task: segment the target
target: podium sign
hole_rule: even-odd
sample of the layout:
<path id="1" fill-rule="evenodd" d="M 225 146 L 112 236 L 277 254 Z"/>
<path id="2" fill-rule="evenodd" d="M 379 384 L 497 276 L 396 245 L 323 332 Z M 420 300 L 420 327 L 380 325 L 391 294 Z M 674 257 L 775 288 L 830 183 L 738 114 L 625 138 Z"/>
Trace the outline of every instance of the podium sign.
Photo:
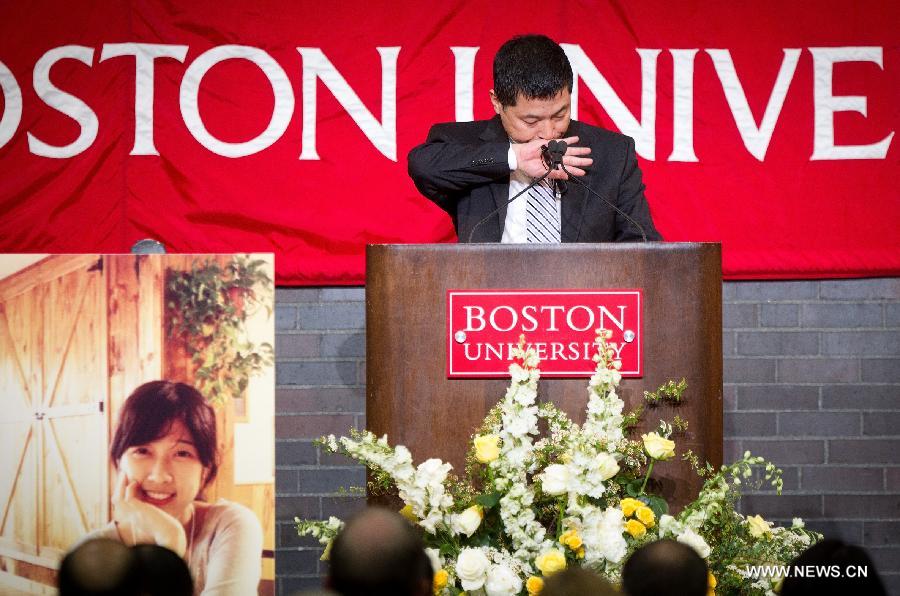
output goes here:
<path id="1" fill-rule="evenodd" d="M 636 437 L 656 429 L 661 419 L 671 420 L 676 414 L 689 423 L 687 430 L 676 438 L 680 453 L 690 449 L 702 460 L 718 467 L 722 461 L 722 405 L 721 248 L 716 244 L 650 242 L 638 243 L 531 245 L 478 244 L 408 245 L 370 245 L 367 250 L 366 323 L 366 427 L 379 436 L 387 434 L 391 443 L 408 446 L 416 462 L 435 457 L 453 464 L 455 473 L 464 474 L 466 454 L 473 434 L 509 386 L 507 348 L 496 344 L 517 343 L 522 334 L 542 352 L 539 400 L 554 402 L 576 423 L 584 422 L 588 378 L 551 378 L 553 341 L 564 345 L 593 343 L 595 328 L 603 326 L 614 332 L 611 341 L 622 347 L 623 369 L 632 367 L 627 358 L 634 357 L 640 377 L 624 378 L 617 392 L 628 410 L 644 404 L 643 391 L 654 391 L 668 380 L 685 378 L 689 388 L 683 403 L 653 405 L 632 433 Z M 695 497 L 703 482 L 685 461 L 674 459 L 654 468 L 655 491 L 664 496 L 675 511 Z M 474 355 L 478 344 L 494 344 L 486 368 L 473 375 L 449 376 L 451 353 L 455 371 L 459 355 Z M 585 330 L 583 336 L 561 337 L 566 326 Z M 628 330 L 636 334 L 632 342 L 624 341 Z"/>
<path id="2" fill-rule="evenodd" d="M 447 378 L 492 378 L 508 376 L 512 350 L 523 335 L 527 346 L 534 348 L 540 360 L 541 377 L 590 377 L 595 370 L 596 330 L 601 327 L 613 333 L 608 343 L 622 366 L 620 371 L 624 377 L 640 377 L 642 373 L 642 291 L 638 289 L 594 290 L 568 289 L 548 290 L 508 289 L 472 290 L 451 289 L 447 291 L 446 339 L 447 343 Z"/>

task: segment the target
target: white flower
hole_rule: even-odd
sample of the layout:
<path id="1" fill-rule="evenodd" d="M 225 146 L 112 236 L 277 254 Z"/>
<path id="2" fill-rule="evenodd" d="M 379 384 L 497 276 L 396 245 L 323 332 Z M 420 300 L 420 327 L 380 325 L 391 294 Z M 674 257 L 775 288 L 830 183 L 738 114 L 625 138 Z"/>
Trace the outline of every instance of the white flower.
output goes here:
<path id="1" fill-rule="evenodd" d="M 623 535 L 625 522 L 623 512 L 617 507 L 609 507 L 605 511 L 591 505 L 573 508 L 570 503 L 570 511 L 576 511 L 581 518 L 581 533 L 586 552 L 585 559 L 587 563 L 594 563 L 606 560 L 617 564 L 624 558 L 627 551 L 627 543 Z"/>
<path id="2" fill-rule="evenodd" d="M 536 389 L 528 385 L 521 385 L 515 393 L 513 400 L 517 403 L 524 406 L 529 406 L 533 404 L 537 396 L 537 393 Z"/>
<path id="3" fill-rule="evenodd" d="M 495 564 L 490 567 L 487 576 L 487 580 L 484 586 L 487 596 L 514 596 L 520 592 L 523 584 L 522 579 L 506 566 L 501 564 Z"/>
<path id="4" fill-rule="evenodd" d="M 452 515 L 451 526 L 454 532 L 460 534 L 465 534 L 468 538 L 475 532 L 480 525 L 482 520 L 483 514 L 479 506 L 473 505 L 461 513 Z"/>
<path id="5" fill-rule="evenodd" d="M 450 464 L 444 464 L 440 459 L 432 458 L 420 464 L 417 468 L 417 483 L 423 486 L 428 485 L 441 484 L 445 479 L 450 468 Z"/>
<path id="6" fill-rule="evenodd" d="M 805 527 L 805 525 L 802 519 L 803 518 L 796 517 L 792 519 L 792 526 L 790 527 L 794 528 L 801 529 Z"/>
<path id="7" fill-rule="evenodd" d="M 567 493 L 570 479 L 570 471 L 568 466 L 560 464 L 553 464 L 548 466 L 544 469 L 543 473 L 539 475 L 542 485 L 542 489 L 545 494 L 556 496 Z"/>
<path id="8" fill-rule="evenodd" d="M 701 557 L 705 559 L 709 556 L 711 549 L 702 536 L 699 535 L 690 528 L 686 528 L 677 538 L 677 541 L 692 547 Z"/>
<path id="9" fill-rule="evenodd" d="M 473 548 L 465 548 L 461 550 L 456 562 L 455 570 L 457 576 L 461 581 L 463 589 L 467 591 L 473 591 L 479 589 L 484 585 L 487 573 L 490 563 L 486 555 L 481 549 Z"/>
<path id="10" fill-rule="evenodd" d="M 529 380 L 530 374 L 528 370 L 523 368 L 517 363 L 512 363 L 509 367 L 510 376 L 511 376 L 513 384 L 517 384 Z"/>
<path id="11" fill-rule="evenodd" d="M 667 536 L 680 534 L 683 530 L 683 525 L 672 516 L 664 513 L 659 519 L 659 534 L 661 538 Z"/>
<path id="12" fill-rule="evenodd" d="M 437 573 L 436 572 L 443 567 L 443 564 L 438 549 L 432 548 L 426 548 L 425 551 L 428 557 L 432 567 L 433 572 Z"/>
<path id="13" fill-rule="evenodd" d="M 607 480 L 613 477 L 620 469 L 619 465 L 615 458 L 607 453 L 598 453 L 594 462 L 594 468 L 599 475 L 600 480 Z"/>

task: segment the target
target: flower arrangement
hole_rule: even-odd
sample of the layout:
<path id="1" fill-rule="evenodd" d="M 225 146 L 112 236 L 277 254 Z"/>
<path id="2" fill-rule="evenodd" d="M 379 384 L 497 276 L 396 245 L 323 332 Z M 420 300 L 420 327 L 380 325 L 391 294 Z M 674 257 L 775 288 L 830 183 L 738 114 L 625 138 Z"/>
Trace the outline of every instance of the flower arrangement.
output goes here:
<path id="1" fill-rule="evenodd" d="M 451 475 L 451 465 L 434 458 L 415 466 L 409 451 L 367 431 L 351 431 L 351 437 L 322 437 L 321 444 L 330 452 L 344 454 L 365 464 L 371 473 L 370 492 L 395 491 L 405 505 L 400 513 L 421 527 L 434 570 L 435 595 L 484 594 L 488 596 L 537 595 L 542 590 L 544 578 L 570 566 L 585 566 L 617 584 L 627 555 L 646 543 L 668 537 L 692 546 L 710 566 L 710 594 L 772 595 L 778 578 L 759 580 L 751 576 L 751 565 L 784 565 L 820 537 L 797 520 L 791 528 L 776 528 L 758 516 L 745 518 L 734 509 L 742 483 L 750 480 L 756 467 L 764 471 L 765 477 L 780 492 L 780 469 L 747 452 L 739 461 L 716 470 L 700 464 L 690 451 L 684 455 L 705 481 L 699 496 L 677 515 L 669 515 L 667 501 L 647 489 L 654 465 L 675 457 L 672 423 L 661 422 L 659 431 L 643 434 L 638 441 L 628 437 L 641 411 L 626 412 L 616 390 L 622 378 L 605 330 L 597 330 L 596 370 L 589 382 L 586 421 L 578 426 L 552 403 L 537 403 L 538 359 L 521 338 L 510 367 L 511 383 L 502 400 L 488 414 L 473 437 L 468 454 L 464 480 Z M 328 546 L 343 524 L 333 517 L 327 521 L 296 520 L 300 535 L 312 535 Z M 651 395 L 655 401 L 676 393 L 679 401 L 685 385 L 682 381 Z M 541 436 L 539 421 L 548 429 Z"/>

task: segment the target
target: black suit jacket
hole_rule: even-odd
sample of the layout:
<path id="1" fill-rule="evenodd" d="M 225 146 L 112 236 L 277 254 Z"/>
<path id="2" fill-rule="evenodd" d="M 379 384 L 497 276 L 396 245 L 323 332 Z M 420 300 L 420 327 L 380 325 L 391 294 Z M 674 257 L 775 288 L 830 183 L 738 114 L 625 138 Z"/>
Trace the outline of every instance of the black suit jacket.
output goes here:
<path id="1" fill-rule="evenodd" d="M 499 211 L 475 230 L 471 242 L 497 242 L 501 240 L 506 216 L 510 173 L 507 157 L 510 140 L 496 115 L 492 120 L 460 123 L 442 123 L 432 127 L 425 142 L 412 150 L 408 157 L 409 173 L 420 192 L 451 215 L 460 242 L 467 242 L 474 227 L 494 210 Z M 643 227 L 648 240 L 662 240 L 653 224 L 636 158 L 633 138 L 572 120 L 565 136 L 579 136 L 578 146 L 591 146 L 593 162 L 582 181 L 633 218 Z M 605 203 L 574 182 L 568 181 L 562 200 L 561 238 L 565 242 L 641 241 L 640 231 Z"/>

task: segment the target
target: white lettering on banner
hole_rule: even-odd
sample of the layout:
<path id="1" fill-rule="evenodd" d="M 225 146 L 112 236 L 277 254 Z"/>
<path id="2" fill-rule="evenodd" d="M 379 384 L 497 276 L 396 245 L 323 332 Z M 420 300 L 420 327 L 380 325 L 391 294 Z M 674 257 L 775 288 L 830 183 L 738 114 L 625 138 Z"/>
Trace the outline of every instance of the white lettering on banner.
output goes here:
<path id="1" fill-rule="evenodd" d="M 835 145 L 833 113 L 840 111 L 854 111 L 867 116 L 867 100 L 865 96 L 836 96 L 832 95 L 833 83 L 833 64 L 843 62 L 874 62 L 883 70 L 883 49 L 879 47 L 814 47 L 809 49 L 813 56 L 814 92 L 814 150 L 810 160 L 867 159 L 885 159 L 889 146 L 894 135 L 894 130 L 879 142 L 866 145 Z"/>
<path id="2" fill-rule="evenodd" d="M 475 305 L 466 305 L 462 307 L 466 314 L 465 332 L 481 332 L 489 325 L 494 331 L 507 332 L 517 327 L 522 319 L 519 332 L 533 332 L 544 322 L 546 331 L 560 331 L 556 314 L 561 313 L 560 320 L 564 320 L 569 330 L 581 332 L 597 327 L 607 328 L 608 321 L 620 330 L 624 331 L 625 311 L 627 306 L 621 305 L 617 306 L 619 311 L 618 318 L 604 304 L 596 307 L 598 315 L 586 305 L 575 305 L 570 308 L 560 305 L 523 306 L 520 311 L 506 305 L 496 306 L 488 314 L 483 307 Z M 541 323 L 535 316 L 541 316 Z"/>
<path id="3" fill-rule="evenodd" d="M 514 328 L 518 322 L 518 315 L 515 310 L 508 306 L 499 306 L 491 310 L 489 317 L 489 321 L 492 328 L 499 331 L 506 332 Z M 496 317 L 497 313 L 501 311 L 508 312 L 510 316 L 510 324 L 506 327 L 501 327 L 498 323 Z"/>
<path id="4" fill-rule="evenodd" d="M 27 135 L 29 150 L 36 155 L 52 158 L 69 158 L 77 155 L 89 148 L 96 138 L 99 127 L 98 119 L 94 111 L 80 99 L 57 88 L 50 80 L 49 74 L 52 66 L 60 60 L 68 58 L 78 60 L 88 66 L 92 65 L 94 50 L 88 47 L 72 45 L 68 45 L 49 50 L 36 62 L 33 74 L 33 87 L 39 98 L 50 107 L 70 117 L 79 124 L 80 132 L 77 138 L 72 143 L 62 146 L 53 146 L 42 141 L 28 131 Z"/>
<path id="5" fill-rule="evenodd" d="M 12 72 L 0 61 L 0 90 L 2 90 L 4 101 L 4 110 L 2 118 L 0 118 L 0 149 L 13 137 L 21 121 L 23 109 L 23 103 L 21 89 Z"/>
<path id="6" fill-rule="evenodd" d="M 801 49 L 783 49 L 784 57 L 771 94 L 767 103 L 761 123 L 757 127 L 745 93 L 738 77 L 729 51 L 722 49 L 708 49 L 707 52 L 711 57 L 739 132 L 746 148 L 758 161 L 763 161 L 777 121 L 782 108 L 799 59 Z"/>
<path id="7" fill-rule="evenodd" d="M 486 328 L 486 323 L 484 317 L 485 312 L 483 307 L 477 306 L 465 306 L 463 307 L 466 312 L 466 331 L 481 331 Z M 475 327 L 472 322 L 476 319 L 479 323 L 479 327 Z M 478 314 L 473 314 L 476 310 Z"/>
<path id="8" fill-rule="evenodd" d="M 216 154 L 232 158 L 252 155 L 269 147 L 282 136 L 290 122 L 294 108 L 294 96 L 290 82 L 281 66 L 268 54 L 260 49 L 248 46 L 234 45 L 224 45 L 210 49 L 202 54 L 188 67 L 181 84 L 179 99 L 182 116 L 188 129 L 197 141 Z M 215 64 L 230 59 L 245 59 L 257 65 L 269 80 L 274 93 L 274 105 L 272 117 L 267 127 L 260 135 L 248 141 L 232 143 L 219 140 L 207 130 L 200 115 L 198 101 L 200 84 L 203 77 Z"/>
<path id="9" fill-rule="evenodd" d="M 694 151 L 693 138 L 693 92 L 694 58 L 699 49 L 674 49 L 670 51 L 673 57 L 673 149 L 667 161 L 688 162 L 695 162 L 699 161 Z"/>
<path id="10" fill-rule="evenodd" d="M 536 313 L 536 306 L 532 305 L 527 305 L 522 308 L 522 318 L 529 322 L 528 326 L 522 325 L 522 332 L 531 332 L 535 331 L 538 327 L 538 321 L 534 318 L 533 314 Z"/>
<path id="11" fill-rule="evenodd" d="M 236 158 L 265 150 L 283 136 L 293 116 L 296 94 L 283 68 L 264 50 L 250 46 L 222 45 L 202 53 L 186 68 L 178 94 L 182 117 L 189 132 L 202 146 L 219 155 Z M 298 47 L 302 62 L 302 92 L 303 115 L 300 160 L 319 160 L 316 148 L 317 82 L 321 81 L 379 152 L 392 161 L 397 161 L 397 63 L 400 47 L 377 47 L 381 62 L 381 120 L 376 119 L 319 47 Z M 203 77 L 217 63 L 231 59 L 246 59 L 260 68 L 271 84 L 275 100 L 271 120 L 264 131 L 251 140 L 233 143 L 222 141 L 208 131 L 199 113 L 198 98 Z M 893 129 L 877 143 L 854 145 L 835 145 L 834 113 L 850 111 L 867 117 L 868 97 L 855 95 L 835 96 L 833 90 L 833 64 L 848 62 L 871 62 L 883 70 L 883 47 L 812 47 L 814 131 L 812 160 L 885 159 L 894 136 Z M 655 160 L 658 49 L 636 48 L 641 61 L 641 119 L 635 117 L 578 44 L 562 44 L 571 62 L 576 77 L 572 95 L 572 116 L 578 116 L 579 79 L 595 97 L 617 127 L 634 138 L 637 153 L 648 160 Z M 766 104 L 761 121 L 757 124 L 728 49 L 703 50 L 710 56 L 744 146 L 753 157 L 763 162 L 798 65 L 802 49 L 785 47 L 779 71 Z M 32 75 L 35 93 L 46 105 L 76 121 L 80 129 L 77 139 L 68 145 L 52 146 L 27 131 L 28 149 L 35 155 L 56 158 L 71 158 L 85 151 L 96 140 L 99 124 L 96 113 L 82 100 L 54 86 L 50 80 L 50 70 L 56 62 L 69 58 L 92 67 L 94 50 L 85 46 L 68 45 L 50 49 L 35 64 Z M 123 56 L 135 56 L 135 137 L 131 155 L 159 155 L 154 142 L 154 75 L 156 58 L 171 58 L 184 63 L 190 46 L 128 42 L 101 45 L 100 61 Z M 673 69 L 673 146 L 668 162 L 699 162 L 694 146 L 694 66 L 698 49 L 671 49 Z M 479 47 L 453 46 L 455 117 L 460 122 L 474 119 L 474 69 Z M 9 143 L 21 126 L 24 96 L 14 73 L 0 62 L 0 87 L 5 105 L 0 120 L 0 148 Z"/>
<path id="12" fill-rule="evenodd" d="M 473 90 L 474 84 L 474 63 L 479 47 L 451 47 L 455 64 L 455 121 L 460 122 L 474 121 L 474 94 Z"/>
<path id="13" fill-rule="evenodd" d="M 373 116 L 347 82 L 319 48 L 297 47 L 303 59 L 302 77 L 303 109 L 303 124 L 301 160 L 315 160 L 320 159 L 315 147 L 316 133 L 316 80 L 320 79 L 344 108 L 366 136 L 384 156 L 393 161 L 397 162 L 396 103 L 396 67 L 400 47 L 383 47 L 376 48 L 381 57 L 382 73 L 381 123 Z"/>
<path id="14" fill-rule="evenodd" d="M 178 45 L 134 43 L 123 43 L 119 44 L 104 44 L 99 61 L 102 62 L 110 58 L 128 56 L 135 56 L 135 125 L 134 144 L 130 155 L 159 155 L 154 143 L 153 135 L 154 125 L 154 61 L 158 58 L 173 58 L 183 63 L 189 50 L 187 45 Z"/>
<path id="15" fill-rule="evenodd" d="M 641 122 L 635 118 L 580 46 L 575 44 L 561 44 L 570 61 L 575 78 L 573 85 L 571 105 L 572 118 L 577 119 L 578 109 L 578 82 L 580 78 L 596 98 L 622 133 L 634 138 L 636 153 L 649 160 L 655 159 L 656 87 L 657 58 L 661 50 L 657 49 L 637 49 L 641 62 L 642 81 Z"/>
<path id="16" fill-rule="evenodd" d="M 527 344 L 526 348 L 534 348 L 537 354 L 541 360 L 551 360 L 571 361 L 590 360 L 596 352 L 598 345 L 594 342 L 534 342 Z M 478 342 L 463 344 L 463 356 L 470 361 L 491 361 L 508 362 L 513 359 L 513 350 L 517 348 L 517 344 L 511 343 L 499 343 Z M 620 358 L 623 345 L 618 347 L 616 358 Z M 616 348 L 610 345 L 611 350 Z"/>
<path id="17" fill-rule="evenodd" d="M 569 328 L 581 332 L 586 331 L 594 326 L 594 316 L 592 311 L 588 307 L 581 305 L 575 305 L 566 314 L 566 322 Z M 576 326 L 573 317 L 574 314 L 580 311 L 586 312 L 587 315 L 586 324 L 580 327 Z"/>

